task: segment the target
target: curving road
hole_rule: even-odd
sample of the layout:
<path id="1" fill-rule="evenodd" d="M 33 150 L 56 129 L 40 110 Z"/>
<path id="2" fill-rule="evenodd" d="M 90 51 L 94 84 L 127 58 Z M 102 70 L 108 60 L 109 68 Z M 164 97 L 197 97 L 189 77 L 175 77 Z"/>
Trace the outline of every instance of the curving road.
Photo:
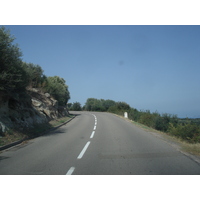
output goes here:
<path id="1" fill-rule="evenodd" d="M 153 133 L 147 132 L 137 127 L 128 121 L 112 114 L 96 112 L 72 112 L 78 115 L 69 123 L 43 136 L 39 137 L 17 146 L 9 149 L 0 153 L 0 174 L 39 175 L 127 175 L 187 175 L 185 174 L 195 175 L 200 174 L 200 165 L 190 157 L 185 155 L 179 151 L 169 142 Z"/>

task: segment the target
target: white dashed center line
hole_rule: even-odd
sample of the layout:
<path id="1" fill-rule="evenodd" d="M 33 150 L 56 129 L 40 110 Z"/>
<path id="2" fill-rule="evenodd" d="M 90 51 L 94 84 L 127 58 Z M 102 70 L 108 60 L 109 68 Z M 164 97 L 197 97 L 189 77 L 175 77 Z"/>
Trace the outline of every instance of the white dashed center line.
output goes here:
<path id="1" fill-rule="evenodd" d="M 90 141 L 88 141 L 83 149 L 77 158 L 77 159 L 81 159 L 86 151 L 89 145 L 90 145 Z"/>
<path id="2" fill-rule="evenodd" d="M 66 175 L 70 175 L 74 172 L 75 168 L 76 167 L 71 167 L 68 171 Z"/>
<path id="3" fill-rule="evenodd" d="M 88 141 L 77 158 L 77 159 L 81 159 L 86 151 L 91 142 L 89 141 Z M 97 117 L 93 114 L 91 115 L 93 115 L 95 119 L 95 123 L 93 131 L 90 137 L 91 138 L 95 137 L 94 136 L 97 125 Z M 67 175 L 72 175 L 73 171 L 74 173 L 75 167 L 71 167 L 66 174 Z"/>
<path id="4" fill-rule="evenodd" d="M 95 131 L 93 131 L 90 137 L 90 138 L 94 138 L 93 137 L 95 133 Z"/>

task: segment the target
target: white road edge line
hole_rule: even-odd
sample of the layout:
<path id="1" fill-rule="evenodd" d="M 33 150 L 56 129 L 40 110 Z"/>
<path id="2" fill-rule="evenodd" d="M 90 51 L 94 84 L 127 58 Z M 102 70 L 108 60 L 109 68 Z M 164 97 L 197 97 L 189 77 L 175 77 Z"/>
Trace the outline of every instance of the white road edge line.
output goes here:
<path id="1" fill-rule="evenodd" d="M 95 133 L 95 131 L 93 131 L 90 137 L 90 138 L 94 138 L 93 137 Z"/>
<path id="2" fill-rule="evenodd" d="M 73 171 L 74 173 L 75 167 L 71 167 L 66 174 L 67 175 L 72 175 Z"/>
<path id="3" fill-rule="evenodd" d="M 83 149 L 77 158 L 77 159 L 81 159 L 82 158 L 90 143 L 90 141 L 88 141 Z"/>

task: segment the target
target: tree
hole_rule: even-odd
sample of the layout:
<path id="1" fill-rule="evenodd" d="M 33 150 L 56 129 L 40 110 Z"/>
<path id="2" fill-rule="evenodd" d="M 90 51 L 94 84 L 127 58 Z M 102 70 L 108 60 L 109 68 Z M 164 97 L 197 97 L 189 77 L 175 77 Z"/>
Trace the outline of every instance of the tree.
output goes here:
<path id="1" fill-rule="evenodd" d="M 31 87 L 41 87 L 42 85 L 46 80 L 46 78 L 41 67 L 38 65 L 31 63 L 29 63 L 23 62 L 23 65 L 22 65 L 27 74 L 28 85 Z"/>
<path id="2" fill-rule="evenodd" d="M 93 111 L 93 105 L 96 103 L 93 103 L 97 100 L 94 98 L 88 98 L 85 104 L 85 109 L 88 111 Z"/>
<path id="3" fill-rule="evenodd" d="M 85 109 L 88 111 L 105 111 L 105 110 L 102 105 L 102 100 L 100 100 L 93 98 L 88 98 L 85 105 Z"/>
<path id="4" fill-rule="evenodd" d="M 103 108 L 104 106 L 105 112 L 106 110 L 107 112 L 110 107 L 115 105 L 117 103 L 115 101 L 111 100 L 107 99 L 109 100 L 103 100 L 102 103 Z"/>
<path id="5" fill-rule="evenodd" d="M 15 39 L 14 37 L 10 35 L 10 31 L 5 29 L 5 27 L 1 27 L 0 30 L 0 81 L 0 90 L 10 95 L 14 93 L 19 93 L 24 92 L 27 85 L 27 82 L 26 73 L 22 66 L 22 58 L 21 60 L 22 53 L 17 44 L 12 44 Z"/>
<path id="6" fill-rule="evenodd" d="M 70 94 L 68 90 L 68 86 L 65 84 L 65 80 L 64 79 L 59 77 L 60 76 L 56 76 L 52 77 L 47 77 L 47 83 L 45 87 L 44 88 L 45 91 L 49 93 L 57 100 L 58 100 L 58 104 L 61 106 L 66 106 L 67 103 L 70 98 Z"/>
<path id="7" fill-rule="evenodd" d="M 74 102 L 76 103 L 73 103 L 70 109 L 70 110 L 77 111 L 81 111 L 82 109 L 81 104 L 78 102 Z"/>
<path id="8" fill-rule="evenodd" d="M 151 114 L 149 110 L 145 111 L 147 112 L 141 112 L 140 117 L 138 121 L 138 122 L 150 127 L 153 127 L 154 125 L 154 123 L 155 115 Z"/>
<path id="9" fill-rule="evenodd" d="M 129 106 L 130 105 L 124 102 L 117 102 L 116 107 L 117 105 L 118 110 L 120 110 L 127 111 L 131 109 L 131 107 Z"/>
<path id="10" fill-rule="evenodd" d="M 13 44 L 15 37 L 11 36 L 10 31 L 5 29 L 5 27 L 1 27 L 0 30 L 0 91 L 3 95 L 10 96 L 15 99 L 19 100 L 22 96 L 26 95 L 26 87 L 28 86 L 33 87 L 42 88 L 44 92 L 50 93 L 58 102 L 59 106 L 66 106 L 66 104 L 70 98 L 70 93 L 69 95 L 68 87 L 65 83 L 64 79 L 57 76 L 47 78 L 43 73 L 42 68 L 38 65 L 31 63 L 22 62 L 21 55 L 22 57 L 22 53 L 17 44 Z"/>
<path id="11" fill-rule="evenodd" d="M 138 121 L 140 117 L 140 113 L 137 109 L 133 108 L 132 107 L 129 111 L 128 115 L 130 119 L 135 120 L 133 121 Z"/>

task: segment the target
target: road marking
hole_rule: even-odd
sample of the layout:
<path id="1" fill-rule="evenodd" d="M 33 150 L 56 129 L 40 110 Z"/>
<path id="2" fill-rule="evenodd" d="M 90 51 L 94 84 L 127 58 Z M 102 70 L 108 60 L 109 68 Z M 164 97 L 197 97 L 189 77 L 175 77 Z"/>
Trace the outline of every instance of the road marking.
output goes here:
<path id="1" fill-rule="evenodd" d="M 72 175 L 73 171 L 74 173 L 75 167 L 71 167 L 66 174 L 67 175 Z"/>
<path id="2" fill-rule="evenodd" d="M 90 141 L 89 140 L 86 144 L 77 158 L 77 159 L 81 159 L 86 151 L 89 145 L 90 145 Z M 93 115 L 95 119 L 95 124 L 94 129 L 90 137 L 91 138 L 95 137 L 94 136 L 97 124 L 97 118 L 93 113 Z M 74 173 L 75 167 L 71 167 L 66 174 L 67 175 L 72 175 L 73 171 Z"/>
<path id="3" fill-rule="evenodd" d="M 90 138 L 94 138 L 93 137 L 95 133 L 95 131 L 93 131 L 90 137 Z"/>
<path id="4" fill-rule="evenodd" d="M 87 142 L 85 146 L 77 158 L 77 159 L 81 159 L 82 158 L 90 143 L 90 142 L 91 141 Z"/>

